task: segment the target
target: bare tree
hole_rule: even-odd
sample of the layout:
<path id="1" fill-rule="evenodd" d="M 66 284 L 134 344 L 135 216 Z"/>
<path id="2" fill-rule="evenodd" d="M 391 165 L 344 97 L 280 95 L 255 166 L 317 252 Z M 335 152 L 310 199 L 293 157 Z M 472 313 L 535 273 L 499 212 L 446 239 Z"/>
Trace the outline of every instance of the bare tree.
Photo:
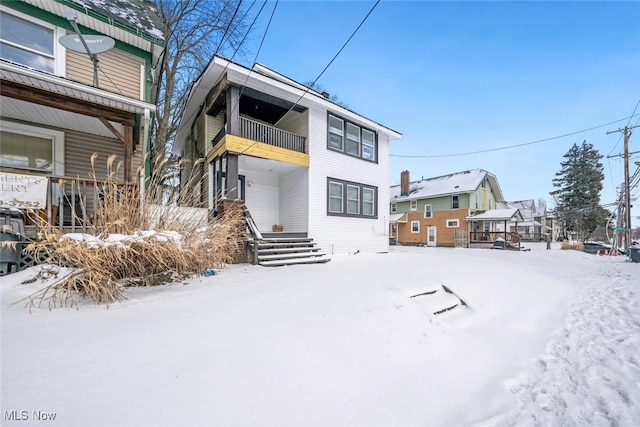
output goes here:
<path id="1" fill-rule="evenodd" d="M 247 23 L 250 9 L 242 9 L 242 0 L 155 0 L 158 14 L 162 23 L 165 49 L 158 64 L 154 64 L 157 88 L 156 98 L 157 108 L 153 131 L 153 143 L 151 156 L 155 187 L 163 189 L 172 186 L 180 172 L 177 157 L 170 153 L 192 84 L 204 70 L 213 55 L 224 52 L 246 53 L 242 45 L 249 30 Z"/>
<path id="2" fill-rule="evenodd" d="M 343 107 L 348 108 L 348 105 L 340 100 L 337 95 L 329 93 L 322 84 L 318 83 L 314 83 L 313 81 L 306 81 L 302 84 L 312 90 L 321 94 L 331 101 Z"/>

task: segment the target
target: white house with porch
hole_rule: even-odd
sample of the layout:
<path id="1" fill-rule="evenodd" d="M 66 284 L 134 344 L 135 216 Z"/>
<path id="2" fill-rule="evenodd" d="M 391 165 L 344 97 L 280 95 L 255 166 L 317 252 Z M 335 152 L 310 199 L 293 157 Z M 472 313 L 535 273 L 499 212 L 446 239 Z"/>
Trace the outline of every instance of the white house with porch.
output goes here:
<path id="1" fill-rule="evenodd" d="M 198 159 L 204 159 L 205 168 L 193 171 L 190 166 L 183 169 L 182 182 L 196 182 L 192 189 L 196 205 L 208 208 L 217 214 L 228 201 L 243 203 L 255 224 L 253 253 L 257 262 L 264 265 L 311 262 L 311 258 L 324 259 L 321 255 L 354 252 L 384 252 L 388 250 L 389 150 L 390 141 L 401 138 L 401 134 L 330 100 L 328 94 L 318 93 L 260 64 L 249 68 L 215 55 L 198 80 L 193 84 L 174 145 L 174 153 L 195 165 Z M 283 253 L 277 253 L 277 247 L 288 249 Z M 305 247 L 297 251 L 295 243 Z"/>

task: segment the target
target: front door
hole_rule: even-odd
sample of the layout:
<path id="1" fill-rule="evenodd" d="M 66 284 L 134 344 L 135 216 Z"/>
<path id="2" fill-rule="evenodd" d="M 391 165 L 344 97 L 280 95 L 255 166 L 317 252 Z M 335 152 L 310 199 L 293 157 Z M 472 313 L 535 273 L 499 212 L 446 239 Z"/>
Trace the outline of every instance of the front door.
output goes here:
<path id="1" fill-rule="evenodd" d="M 435 247 L 437 244 L 437 228 L 435 227 L 428 227 L 427 230 L 427 246 L 431 247 Z"/>

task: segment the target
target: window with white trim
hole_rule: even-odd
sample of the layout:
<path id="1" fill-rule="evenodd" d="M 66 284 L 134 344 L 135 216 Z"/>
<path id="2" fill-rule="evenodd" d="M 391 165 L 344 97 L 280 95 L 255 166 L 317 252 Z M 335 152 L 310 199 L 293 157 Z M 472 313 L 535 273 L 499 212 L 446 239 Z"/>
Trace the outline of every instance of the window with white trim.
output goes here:
<path id="1" fill-rule="evenodd" d="M 364 216 L 374 216 L 375 212 L 375 192 L 372 188 L 362 187 L 362 205 L 363 207 L 362 212 Z"/>
<path id="2" fill-rule="evenodd" d="M 64 59 L 62 55 L 56 55 L 58 47 L 57 39 L 65 33 L 63 29 L 35 19 L 27 15 L 4 8 L 0 8 L 0 55 L 4 59 L 24 65 L 34 69 L 64 76 Z"/>
<path id="3" fill-rule="evenodd" d="M 377 206 L 376 202 L 377 196 L 377 187 L 333 178 L 327 178 L 327 214 L 334 216 L 343 216 L 365 218 L 377 218 Z"/>
<path id="4" fill-rule="evenodd" d="M 340 151 L 343 151 L 343 131 L 344 121 L 336 116 L 329 115 L 328 126 L 329 126 L 328 131 L 328 144 L 329 148 Z"/>
<path id="5" fill-rule="evenodd" d="M 328 114 L 328 138 L 327 147 L 332 150 L 338 151 L 348 155 L 360 158 L 367 161 L 376 162 L 377 158 L 376 134 L 372 131 L 356 124 L 345 120 L 332 114 Z"/>
<path id="6" fill-rule="evenodd" d="M 417 200 L 411 200 L 410 203 L 410 210 L 412 211 L 416 211 L 417 209 Z"/>
<path id="7" fill-rule="evenodd" d="M 447 219 L 446 222 L 446 227 L 449 228 L 458 228 L 459 226 L 459 219 Z"/>
<path id="8" fill-rule="evenodd" d="M 348 184 L 347 187 L 347 214 L 354 215 L 360 215 L 360 187 L 356 185 L 352 185 Z"/>
<path id="9" fill-rule="evenodd" d="M 457 195 L 453 195 L 451 199 L 451 208 L 454 209 L 458 209 L 459 207 L 459 196 Z"/>
<path id="10" fill-rule="evenodd" d="M 396 213 L 397 211 L 397 203 L 391 203 L 391 213 Z"/>
<path id="11" fill-rule="evenodd" d="M 59 175 L 64 175 L 64 132 L 12 122 L 0 120 L 0 166 L 29 171 Z"/>
<path id="12" fill-rule="evenodd" d="M 339 214 L 343 213 L 343 184 L 339 182 L 334 182 L 330 181 L 328 185 L 329 188 L 328 193 L 329 202 L 328 205 L 328 212 L 330 213 Z"/>
<path id="13" fill-rule="evenodd" d="M 424 218 L 432 218 L 433 216 L 432 205 L 428 204 L 426 204 L 424 208 Z"/>
<path id="14" fill-rule="evenodd" d="M 419 233 L 420 231 L 420 221 L 411 221 L 411 233 Z"/>

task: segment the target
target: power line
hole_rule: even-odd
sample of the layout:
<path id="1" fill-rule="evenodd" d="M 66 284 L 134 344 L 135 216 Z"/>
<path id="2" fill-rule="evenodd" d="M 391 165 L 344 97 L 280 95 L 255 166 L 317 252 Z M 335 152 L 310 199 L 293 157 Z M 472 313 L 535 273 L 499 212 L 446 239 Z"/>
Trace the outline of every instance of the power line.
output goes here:
<path id="1" fill-rule="evenodd" d="M 290 112 L 298 103 L 308 92 L 311 89 L 324 73 L 331 65 L 355 35 L 371 14 L 380 2 L 380 0 L 377 0 L 376 2 L 351 35 L 346 41 L 340 49 L 334 56 L 328 64 L 316 78 L 307 88 L 297 101 L 293 104 L 289 110 Z"/>
<path id="2" fill-rule="evenodd" d="M 558 139 L 586 132 L 611 125 L 621 121 L 629 119 L 637 115 L 635 113 L 634 115 L 620 119 L 607 123 L 586 129 L 581 130 L 561 135 L 543 139 L 524 143 L 507 146 L 469 152 L 451 154 L 437 155 L 403 155 L 391 154 L 390 157 L 415 158 L 434 158 L 455 157 L 475 154 L 498 151 L 521 147 L 524 146 L 531 145 Z"/>
<path id="3" fill-rule="evenodd" d="M 285 115 L 289 113 L 300 101 L 309 91 L 311 88 L 326 71 L 331 65 L 359 30 L 366 21 L 373 11 L 377 6 L 381 0 L 377 0 L 376 2 L 365 16 L 360 23 L 345 42 L 342 46 L 312 83 L 307 87 L 303 93 L 293 105 L 289 109 Z M 243 154 L 257 143 L 256 141 L 246 148 L 239 154 Z"/>
<path id="4" fill-rule="evenodd" d="M 235 57 L 239 50 L 250 33 L 254 25 L 258 18 L 261 14 L 267 2 L 265 1 L 255 17 L 241 41 L 231 57 L 231 61 Z M 201 109 L 198 108 L 193 111 L 186 120 L 184 119 L 181 120 L 182 124 L 176 131 L 176 134 L 182 130 L 187 124 L 190 124 L 192 118 L 200 113 Z M 214 88 L 218 84 L 222 77 L 229 64 L 229 61 L 217 80 L 213 85 Z M 208 64 L 202 71 L 199 77 L 194 81 L 196 82 L 203 76 L 205 72 L 208 67 Z M 212 61 L 218 53 L 218 49 L 217 48 L 212 57 Z M 192 83 L 190 91 L 194 89 L 195 83 Z M 249 9 L 253 7 L 255 1 L 253 2 Z M 224 35 L 220 42 L 220 46 L 224 37 Z M 186 98 L 189 99 L 190 95 Z M 237 14 L 237 8 L 236 11 Z M 235 12 L 234 15 L 235 18 Z M 226 30 L 225 33 L 226 36 Z"/>

